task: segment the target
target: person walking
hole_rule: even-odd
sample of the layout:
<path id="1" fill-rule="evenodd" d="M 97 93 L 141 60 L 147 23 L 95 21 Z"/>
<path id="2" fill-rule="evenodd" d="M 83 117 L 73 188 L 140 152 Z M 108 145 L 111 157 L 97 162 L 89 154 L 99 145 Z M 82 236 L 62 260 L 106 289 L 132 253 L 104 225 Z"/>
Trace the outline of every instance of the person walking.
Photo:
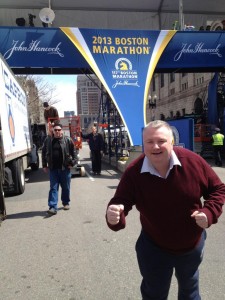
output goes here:
<path id="1" fill-rule="evenodd" d="M 103 152 L 104 147 L 104 143 L 103 138 L 101 134 L 97 132 L 97 128 L 96 126 L 92 126 L 92 132 L 88 134 L 83 134 L 81 131 L 81 137 L 85 139 L 88 139 L 89 147 L 91 152 L 92 170 L 94 174 L 100 175 L 101 173 L 101 163 Z"/>
<path id="2" fill-rule="evenodd" d="M 222 161 L 221 154 L 223 146 L 224 139 L 224 135 L 220 133 L 220 128 L 215 128 L 215 132 L 212 136 L 212 138 L 211 140 L 214 152 L 215 164 L 220 167 L 222 166 Z"/>
<path id="3" fill-rule="evenodd" d="M 71 175 L 70 168 L 74 167 L 75 161 L 75 152 L 74 145 L 71 138 L 64 136 L 61 123 L 57 122 L 53 122 L 53 136 L 47 136 L 44 142 L 42 149 L 42 164 L 44 172 L 49 172 L 50 184 L 50 189 L 48 197 L 48 203 L 49 209 L 47 213 L 50 215 L 54 215 L 57 214 L 58 200 L 58 194 L 59 186 L 61 186 L 61 199 L 64 210 L 68 210 L 70 207 L 70 191 Z"/>
<path id="4" fill-rule="evenodd" d="M 225 186 L 216 174 L 204 159 L 192 151 L 179 147 L 173 147 L 173 133 L 169 124 L 163 121 L 156 120 L 149 123 L 143 130 L 144 153 L 128 166 L 121 179 L 114 196 L 108 204 L 106 212 L 106 219 L 108 227 L 115 231 L 125 228 L 126 224 L 126 217 L 134 204 L 140 213 L 140 220 L 142 228 L 140 235 L 136 243 L 137 258 L 142 279 L 141 288 L 142 299 L 166 300 L 169 292 L 173 270 L 178 282 L 178 300 L 200 300 L 199 285 L 199 266 L 203 258 L 204 247 L 206 236 L 206 229 L 217 222 L 222 212 L 225 196 Z"/>

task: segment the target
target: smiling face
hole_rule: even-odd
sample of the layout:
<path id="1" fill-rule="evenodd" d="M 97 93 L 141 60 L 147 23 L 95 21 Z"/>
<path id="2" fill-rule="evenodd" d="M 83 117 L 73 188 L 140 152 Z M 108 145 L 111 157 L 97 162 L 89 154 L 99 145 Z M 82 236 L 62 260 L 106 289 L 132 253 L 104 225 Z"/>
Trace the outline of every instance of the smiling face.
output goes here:
<path id="1" fill-rule="evenodd" d="M 163 123 L 159 126 L 155 127 L 151 126 L 151 122 L 144 130 L 143 134 L 144 152 L 147 158 L 149 159 L 152 164 L 156 169 L 163 168 L 167 168 L 169 165 L 171 154 L 173 147 L 173 137 L 172 130 L 170 130 L 170 127 L 164 126 Z"/>

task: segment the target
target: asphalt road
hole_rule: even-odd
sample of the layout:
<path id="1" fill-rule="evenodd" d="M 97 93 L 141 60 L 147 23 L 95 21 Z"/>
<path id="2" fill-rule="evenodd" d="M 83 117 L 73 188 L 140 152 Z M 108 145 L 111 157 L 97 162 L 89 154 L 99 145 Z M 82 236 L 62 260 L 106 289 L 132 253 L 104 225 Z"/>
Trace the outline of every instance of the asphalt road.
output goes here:
<path id="1" fill-rule="evenodd" d="M 126 229 L 116 233 L 108 229 L 105 222 L 105 211 L 107 203 L 113 195 L 118 184 L 121 174 L 105 164 L 102 175 L 93 177 L 90 172 L 89 150 L 85 144 L 81 152 L 82 163 L 87 172 L 87 177 L 72 177 L 71 190 L 71 209 L 67 211 L 62 210 L 60 203 L 58 215 L 50 217 L 46 217 L 49 184 L 48 177 L 41 169 L 36 172 L 26 170 L 26 189 L 24 194 L 16 197 L 6 199 L 7 218 L 0 227 L 0 235 L 1 239 L 0 248 L 0 299 L 9 300 L 57 300 L 141 300 L 139 289 L 141 278 L 137 264 L 134 246 L 140 231 L 139 217 L 135 208 L 128 216 Z M 223 214 L 218 223 L 207 230 L 208 234 L 203 262 L 200 268 L 200 275 L 202 300 L 225 300 L 225 214 Z M 169 300 L 177 300 L 177 281 L 173 278 L 170 291 Z M 225 168 L 214 168 L 220 177 L 225 181 Z"/>

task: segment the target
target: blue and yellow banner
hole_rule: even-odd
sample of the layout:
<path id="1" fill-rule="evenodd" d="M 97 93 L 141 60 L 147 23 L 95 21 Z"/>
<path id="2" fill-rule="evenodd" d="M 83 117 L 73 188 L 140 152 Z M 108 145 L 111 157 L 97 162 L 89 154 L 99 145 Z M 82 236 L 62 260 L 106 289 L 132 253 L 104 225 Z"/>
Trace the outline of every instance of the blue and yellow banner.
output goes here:
<path id="1" fill-rule="evenodd" d="M 225 63 L 225 32 L 196 31 L 196 32 L 166 30 L 162 31 L 132 30 L 116 30 L 71 28 L 0 27 L 0 52 L 12 68 L 55 68 L 92 69 L 102 82 L 117 108 L 124 123 L 128 130 L 131 145 L 141 145 L 141 131 L 146 123 L 146 105 L 149 86 L 154 72 L 169 72 L 173 71 L 188 72 L 210 72 L 223 70 Z"/>
<path id="2" fill-rule="evenodd" d="M 146 104 L 150 82 L 156 65 L 163 51 L 176 31 L 129 31 L 107 30 L 89 29 L 67 28 L 60 28 L 69 38 L 87 61 L 103 84 L 114 103 L 124 123 L 128 130 L 128 134 L 132 145 L 141 145 L 141 130 L 146 122 Z"/>

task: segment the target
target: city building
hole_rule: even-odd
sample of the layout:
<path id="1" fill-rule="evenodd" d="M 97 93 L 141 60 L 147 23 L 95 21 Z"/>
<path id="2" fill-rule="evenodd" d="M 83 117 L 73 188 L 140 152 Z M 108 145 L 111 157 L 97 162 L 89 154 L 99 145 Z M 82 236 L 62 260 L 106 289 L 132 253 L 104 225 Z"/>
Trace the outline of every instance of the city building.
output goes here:
<path id="1" fill-rule="evenodd" d="M 87 76 L 85 75 L 78 75 L 77 78 L 77 111 L 81 121 L 81 127 L 85 130 L 87 130 L 94 122 L 98 122 L 98 120 L 100 113 L 101 91 L 101 83 L 99 79 L 94 75 Z"/>
<path id="2" fill-rule="evenodd" d="M 64 111 L 64 117 L 71 117 L 75 116 L 75 112 L 73 111 Z"/>
<path id="3" fill-rule="evenodd" d="M 202 118 L 203 116 L 207 117 L 208 103 L 208 88 L 209 84 L 215 73 L 174 73 L 166 74 L 162 73 L 160 74 L 155 74 L 150 85 L 149 96 L 146 109 L 147 113 L 147 122 L 157 119 L 166 120 L 183 117 L 192 117 L 195 119 Z"/>

